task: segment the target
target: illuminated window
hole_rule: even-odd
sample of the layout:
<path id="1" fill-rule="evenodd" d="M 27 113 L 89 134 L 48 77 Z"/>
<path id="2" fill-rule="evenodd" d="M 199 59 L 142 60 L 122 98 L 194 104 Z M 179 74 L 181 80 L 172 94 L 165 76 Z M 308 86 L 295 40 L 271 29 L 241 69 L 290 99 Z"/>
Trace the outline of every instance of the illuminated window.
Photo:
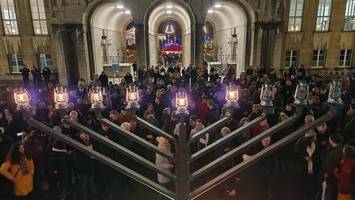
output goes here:
<path id="1" fill-rule="evenodd" d="M 340 52 L 339 62 L 339 66 L 344 67 L 350 67 L 352 59 L 352 50 L 350 49 L 342 49 Z"/>
<path id="2" fill-rule="evenodd" d="M 314 50 L 313 53 L 313 66 L 316 67 L 323 67 L 325 66 L 326 56 L 326 51 L 324 50 L 317 49 L 319 50 Z"/>
<path id="3" fill-rule="evenodd" d="M 347 31 L 354 31 L 355 29 L 355 0 L 347 0 L 346 3 L 345 17 L 344 24 L 344 30 Z"/>
<path id="4" fill-rule="evenodd" d="M 47 23 L 46 19 L 44 3 L 43 0 L 30 0 L 31 9 L 32 17 L 34 32 L 35 35 L 44 35 L 48 34 Z"/>
<path id="5" fill-rule="evenodd" d="M 329 29 L 330 20 L 331 12 L 332 0 L 319 0 L 317 16 L 316 29 L 316 31 L 328 31 Z"/>
<path id="6" fill-rule="evenodd" d="M 20 54 L 9 54 L 8 57 L 8 61 L 10 68 L 10 72 L 13 73 L 20 73 L 24 65 L 23 60 L 23 56 Z"/>
<path id="7" fill-rule="evenodd" d="M 52 70 L 53 70 L 53 62 L 50 54 L 37 54 L 38 64 L 40 69 L 42 69 L 46 67 L 47 67 Z"/>
<path id="8" fill-rule="evenodd" d="M 4 30 L 6 35 L 18 35 L 19 31 L 18 30 L 17 20 L 16 16 L 15 5 L 13 0 L 0 0 L 0 4 L 3 22 Z"/>
<path id="9" fill-rule="evenodd" d="M 288 31 L 292 31 L 290 32 L 297 31 L 301 31 L 302 24 L 303 10 L 304 4 L 304 0 L 291 0 L 290 3 L 289 20 L 288 27 Z"/>

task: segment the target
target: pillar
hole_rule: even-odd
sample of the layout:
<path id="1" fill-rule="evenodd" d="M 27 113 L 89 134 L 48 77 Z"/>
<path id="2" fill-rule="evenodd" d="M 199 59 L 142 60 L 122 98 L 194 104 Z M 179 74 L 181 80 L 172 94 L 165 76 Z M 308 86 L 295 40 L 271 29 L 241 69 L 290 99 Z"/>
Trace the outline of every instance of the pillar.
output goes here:
<path id="1" fill-rule="evenodd" d="M 135 23 L 134 28 L 135 26 L 135 31 L 136 49 L 136 53 L 137 63 L 139 67 L 147 67 L 146 64 L 145 55 L 146 53 L 144 35 L 144 24 L 142 23 Z"/>
<path id="2" fill-rule="evenodd" d="M 204 36 L 204 23 L 196 23 L 195 26 L 195 55 L 192 55 L 192 61 L 194 60 L 195 65 L 199 68 L 200 67 L 202 67 L 203 61 L 203 54 Z"/>

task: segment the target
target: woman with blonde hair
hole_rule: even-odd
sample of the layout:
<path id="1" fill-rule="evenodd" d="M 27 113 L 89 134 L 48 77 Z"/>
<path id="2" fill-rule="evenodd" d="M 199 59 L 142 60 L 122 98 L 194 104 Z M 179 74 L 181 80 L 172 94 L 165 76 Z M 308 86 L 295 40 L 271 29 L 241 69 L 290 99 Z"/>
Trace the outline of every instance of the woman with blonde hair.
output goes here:
<path id="1" fill-rule="evenodd" d="M 165 172 L 170 172 L 170 169 L 174 167 L 173 166 L 168 159 L 164 157 L 159 154 L 156 154 L 156 162 L 155 162 L 158 168 Z M 167 139 L 163 137 L 157 137 L 156 139 L 158 143 L 158 148 L 166 151 L 167 152 L 171 152 L 171 145 Z M 170 179 L 158 173 L 157 176 L 157 182 L 168 187 L 169 188 L 170 183 Z"/>

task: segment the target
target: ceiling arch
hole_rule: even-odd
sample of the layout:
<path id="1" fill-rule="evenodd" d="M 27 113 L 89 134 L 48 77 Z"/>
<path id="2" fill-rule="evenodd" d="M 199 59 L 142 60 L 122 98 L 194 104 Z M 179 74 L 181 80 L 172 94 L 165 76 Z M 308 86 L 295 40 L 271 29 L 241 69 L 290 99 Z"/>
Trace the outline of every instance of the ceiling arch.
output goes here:
<path id="1" fill-rule="evenodd" d="M 91 26 L 97 28 L 111 30 L 115 31 L 122 32 L 124 31 L 128 22 L 133 20 L 133 18 L 128 9 L 122 8 L 118 8 L 119 4 L 115 3 L 104 3 L 96 8 L 93 13 L 91 19 Z"/>
<path id="2" fill-rule="evenodd" d="M 242 7 L 235 3 L 226 1 L 226 2 L 221 3 L 212 7 L 212 8 L 208 10 L 206 17 L 206 19 L 212 22 L 213 22 L 214 26 L 215 26 L 216 30 L 227 29 L 240 26 L 246 26 L 247 24 L 247 16 L 245 12 Z"/>
<path id="3" fill-rule="evenodd" d="M 157 32 L 158 28 L 161 23 L 162 22 L 168 19 L 171 19 L 177 21 L 180 25 L 185 35 L 191 33 L 191 22 L 190 17 L 187 11 L 181 6 L 175 3 L 164 3 L 154 8 L 154 9 L 150 14 L 148 20 L 148 30 L 149 34 L 155 35 Z"/>

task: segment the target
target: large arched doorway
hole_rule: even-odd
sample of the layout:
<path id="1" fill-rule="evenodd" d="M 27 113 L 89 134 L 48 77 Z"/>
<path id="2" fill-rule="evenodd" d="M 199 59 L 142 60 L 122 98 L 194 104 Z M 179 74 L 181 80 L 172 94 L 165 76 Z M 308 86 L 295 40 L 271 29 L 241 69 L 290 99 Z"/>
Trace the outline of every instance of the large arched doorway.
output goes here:
<path id="1" fill-rule="evenodd" d="M 148 39 L 149 61 L 149 66 L 155 66 L 159 64 L 161 60 L 160 56 L 161 50 L 159 40 L 159 27 L 167 21 L 170 21 L 177 25 L 181 31 L 181 41 L 180 41 L 182 49 L 181 55 L 181 63 L 182 67 L 188 67 L 192 62 L 191 57 L 192 50 L 192 46 L 191 39 L 192 41 L 191 32 L 191 20 L 189 15 L 187 11 L 180 5 L 175 3 L 162 3 L 155 7 L 150 13 L 148 19 Z"/>
<path id="2" fill-rule="evenodd" d="M 92 47 L 95 71 L 95 74 L 99 74 L 102 71 L 107 71 L 114 64 L 118 64 L 125 65 L 122 63 L 127 63 L 127 66 L 134 62 L 136 56 L 135 49 L 135 29 L 133 19 L 130 10 L 126 8 L 122 5 L 117 3 L 104 3 L 95 8 L 92 14 L 90 23 Z"/>
<path id="3" fill-rule="evenodd" d="M 207 34 L 212 34 L 207 32 L 213 30 L 212 39 L 210 35 L 208 40 L 213 42 L 213 46 L 208 49 L 204 49 L 209 51 L 209 61 L 214 63 L 218 63 L 222 66 L 219 67 L 225 68 L 231 66 L 236 69 L 237 77 L 245 69 L 247 52 L 248 17 L 246 13 L 242 7 L 238 4 L 230 1 L 223 1 L 215 4 L 207 10 L 205 30 L 206 30 L 205 39 Z"/>

